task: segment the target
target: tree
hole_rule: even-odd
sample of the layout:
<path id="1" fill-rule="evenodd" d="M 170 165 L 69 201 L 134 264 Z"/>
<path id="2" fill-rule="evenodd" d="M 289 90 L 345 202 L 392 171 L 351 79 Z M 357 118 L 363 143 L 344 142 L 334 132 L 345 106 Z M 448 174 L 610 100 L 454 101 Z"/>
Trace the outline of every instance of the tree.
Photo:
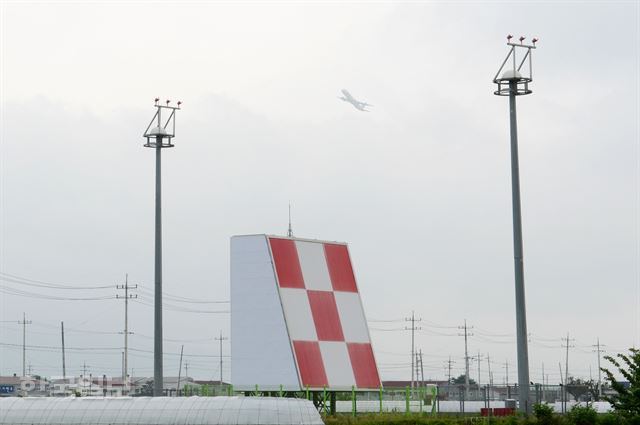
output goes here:
<path id="1" fill-rule="evenodd" d="M 593 382 L 570 376 L 566 385 L 566 389 L 568 393 L 572 395 L 576 401 L 580 401 L 580 398 L 587 394 L 591 392 L 591 388 L 593 387 Z"/>
<path id="2" fill-rule="evenodd" d="M 452 378 L 451 383 L 454 384 L 465 384 L 466 378 L 465 380 L 466 376 L 465 374 L 462 374 L 455 378 Z M 473 381 L 470 377 L 469 382 L 470 385 L 474 385 L 475 383 L 474 379 Z"/>
<path id="3" fill-rule="evenodd" d="M 611 389 L 617 394 L 610 396 L 605 396 L 604 399 L 610 403 L 615 411 L 623 416 L 636 418 L 640 417 L 640 350 L 631 347 L 629 354 L 618 353 L 615 357 L 609 356 L 604 356 L 605 359 L 613 365 L 619 374 L 620 374 L 627 380 L 628 384 L 619 381 L 615 378 L 614 373 L 606 368 L 600 368 L 605 375 L 605 379 L 609 382 Z"/>
<path id="4" fill-rule="evenodd" d="M 132 396 L 153 396 L 153 380 L 147 380 L 143 385 L 140 390 L 137 394 L 132 394 Z"/>

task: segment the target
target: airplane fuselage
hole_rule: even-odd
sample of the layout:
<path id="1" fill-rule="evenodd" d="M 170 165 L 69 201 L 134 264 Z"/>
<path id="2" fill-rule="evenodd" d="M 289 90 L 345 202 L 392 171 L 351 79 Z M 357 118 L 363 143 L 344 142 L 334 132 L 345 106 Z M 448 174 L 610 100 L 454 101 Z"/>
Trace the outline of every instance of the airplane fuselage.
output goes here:
<path id="1" fill-rule="evenodd" d="M 338 98 L 353 105 L 357 110 L 368 112 L 368 110 L 364 107 L 372 105 L 370 105 L 364 102 L 361 102 L 355 99 L 346 89 L 342 89 L 341 92 L 344 96 Z"/>

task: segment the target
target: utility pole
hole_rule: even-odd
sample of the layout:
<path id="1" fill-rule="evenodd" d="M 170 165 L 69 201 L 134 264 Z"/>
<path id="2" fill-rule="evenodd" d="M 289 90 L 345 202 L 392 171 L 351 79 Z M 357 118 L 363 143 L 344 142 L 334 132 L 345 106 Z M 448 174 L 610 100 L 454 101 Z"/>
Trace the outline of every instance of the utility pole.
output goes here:
<path id="1" fill-rule="evenodd" d="M 178 380 L 176 392 L 176 396 L 179 396 L 181 379 L 182 361 L 183 357 L 183 353 L 184 345 L 182 345 L 181 348 L 180 358 L 179 367 Z"/>
<path id="2" fill-rule="evenodd" d="M 509 384 L 509 363 L 508 358 L 505 362 L 505 370 L 506 368 L 505 377 L 505 385 L 508 386 Z"/>
<path id="3" fill-rule="evenodd" d="M 160 99 L 156 97 L 155 102 L 156 111 L 143 136 L 147 141 L 145 147 L 154 148 L 156 153 L 155 158 L 155 233 L 154 278 L 154 379 L 153 396 L 162 396 L 164 383 L 163 376 L 163 338 L 162 315 L 162 232 L 161 209 L 161 149 L 174 147 L 171 140 L 175 135 L 175 115 L 182 102 L 177 102 L 177 107 L 169 106 L 171 100 L 166 100 L 166 106 L 158 104 Z M 165 109 L 169 114 L 167 120 L 163 122 L 162 113 Z"/>
<path id="4" fill-rule="evenodd" d="M 487 358 L 488 372 L 489 392 L 491 392 L 491 388 L 493 385 L 493 380 L 491 370 L 490 357 L 488 352 L 487 354 Z M 491 397 L 491 394 L 488 393 L 488 398 L 490 401 Z"/>
<path id="5" fill-rule="evenodd" d="M 544 362 L 542 362 L 542 401 L 546 400 L 545 393 L 545 375 L 544 366 Z"/>
<path id="6" fill-rule="evenodd" d="M 32 366 L 31 362 L 28 363 L 27 374 L 28 372 L 27 376 L 32 376 Z"/>
<path id="7" fill-rule="evenodd" d="M 457 334 L 460 336 L 464 336 L 465 348 L 465 393 L 466 399 L 469 399 L 469 367 L 468 344 L 468 336 L 474 336 L 468 332 L 469 329 L 473 329 L 473 327 L 468 327 L 465 318 L 464 322 L 464 326 L 460 326 L 457 328 L 465 330 L 463 334 Z"/>
<path id="8" fill-rule="evenodd" d="M 532 45 L 523 45 L 524 35 L 519 38 L 520 44 L 510 42 L 512 37 L 510 34 L 507 38 L 510 51 L 492 81 L 498 86 L 495 95 L 509 97 L 510 125 L 511 172 L 512 194 L 512 215 L 513 233 L 516 315 L 516 327 L 518 362 L 518 386 L 519 410 L 528 416 L 531 410 L 529 394 L 529 372 L 525 293 L 521 206 L 517 124 L 516 105 L 516 96 L 532 94 L 528 84 L 532 82 L 532 50 L 536 48 L 535 43 L 539 40 L 532 38 Z M 521 61 L 517 66 L 516 51 L 526 50 Z M 520 72 L 528 58 L 528 75 L 523 76 Z M 512 57 L 512 68 L 505 66 Z"/>
<path id="9" fill-rule="evenodd" d="M 421 387 L 423 387 L 425 386 L 424 381 L 424 375 L 423 358 L 422 351 L 420 348 L 419 354 L 420 360 L 420 364 L 421 382 Z"/>
<path id="10" fill-rule="evenodd" d="M 26 318 L 26 313 L 23 313 L 23 320 L 18 322 L 18 323 L 23 325 L 23 352 L 22 367 L 23 365 L 22 372 L 22 376 L 26 376 L 26 325 L 32 324 L 32 321 L 27 321 Z"/>
<path id="11" fill-rule="evenodd" d="M 62 348 L 62 363 L 63 381 L 66 386 L 66 369 L 65 348 L 64 327 L 64 322 L 61 322 L 61 328 Z"/>
<path id="12" fill-rule="evenodd" d="M 566 403 L 565 405 L 567 391 L 566 390 L 566 381 L 563 380 L 563 374 L 562 369 L 561 362 L 558 362 L 559 366 L 561 383 L 562 390 L 561 395 L 561 412 L 564 413 L 566 412 Z"/>
<path id="13" fill-rule="evenodd" d="M 220 365 L 220 391 L 222 391 L 223 373 L 223 354 L 222 356 L 223 342 L 224 340 L 228 340 L 228 337 L 223 337 L 222 330 L 220 331 L 220 335 L 219 337 L 215 337 L 215 340 L 219 340 L 220 342 L 220 355 L 219 359 Z"/>
<path id="14" fill-rule="evenodd" d="M 90 366 L 86 365 L 86 361 L 84 362 L 83 363 L 83 368 L 82 366 L 83 374 L 83 378 L 86 378 L 86 374 L 87 370 Z"/>
<path id="15" fill-rule="evenodd" d="M 570 339 L 569 337 L 569 333 L 567 333 L 566 341 L 566 345 L 562 345 L 563 348 L 566 348 L 566 354 L 565 361 L 566 359 L 565 368 L 565 385 L 568 385 L 569 379 L 568 369 L 569 361 L 568 354 L 569 356 L 569 348 L 572 348 L 576 346 L 570 345 L 570 341 L 574 341 L 574 339 Z"/>
<path id="16" fill-rule="evenodd" d="M 420 362 L 418 350 L 415 353 L 415 368 L 416 384 L 416 388 L 420 388 Z"/>
<path id="17" fill-rule="evenodd" d="M 478 382 L 477 380 L 478 391 L 480 388 L 481 368 L 481 365 L 482 357 L 479 351 L 476 357 L 473 358 L 477 360 L 478 370 Z"/>
<path id="18" fill-rule="evenodd" d="M 423 329 L 420 327 L 416 327 L 414 322 L 419 322 L 423 319 L 420 318 L 416 320 L 414 312 L 413 310 L 410 318 L 405 318 L 405 322 L 411 322 L 411 327 L 405 327 L 405 330 L 411 330 L 411 389 L 413 389 L 415 385 L 414 386 L 415 366 L 415 331 Z"/>
<path id="19" fill-rule="evenodd" d="M 605 351 L 600 348 L 605 346 L 606 345 L 601 345 L 599 341 L 599 336 L 597 339 L 597 344 L 592 347 L 596 347 L 596 350 L 593 351 L 597 353 L 598 369 L 598 399 L 600 399 L 602 395 L 602 390 L 601 371 L 601 364 L 600 366 L 601 353 Z"/>
<path id="20" fill-rule="evenodd" d="M 448 384 L 451 384 L 451 372 L 452 364 L 456 362 L 451 359 L 451 356 L 449 356 L 449 360 L 447 361 L 446 361 L 448 368 Z"/>
<path id="21" fill-rule="evenodd" d="M 188 375 L 189 362 L 187 361 L 185 361 L 185 378 L 188 383 L 189 381 L 189 373 Z"/>
<path id="22" fill-rule="evenodd" d="M 116 295 L 116 299 L 124 299 L 124 306 L 125 304 L 124 313 L 124 352 L 123 367 L 124 371 L 123 376 L 123 395 L 127 395 L 129 392 L 128 365 L 128 336 L 133 333 L 128 331 L 128 303 L 129 299 L 136 299 L 138 294 L 129 294 L 129 289 L 137 289 L 137 284 L 131 287 L 128 283 L 128 273 L 125 276 L 125 285 L 116 285 L 116 288 L 124 290 L 124 296 Z"/>

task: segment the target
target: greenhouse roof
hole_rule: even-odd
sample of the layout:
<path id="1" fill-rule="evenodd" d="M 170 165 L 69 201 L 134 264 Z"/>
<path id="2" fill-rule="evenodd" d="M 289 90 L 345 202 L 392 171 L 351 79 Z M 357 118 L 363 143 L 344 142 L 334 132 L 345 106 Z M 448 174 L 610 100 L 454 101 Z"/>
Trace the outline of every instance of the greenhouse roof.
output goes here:
<path id="1" fill-rule="evenodd" d="M 309 400 L 288 398 L 250 397 L 88 397 L 84 398 L 70 397 L 66 398 L 36 397 L 26 398 L 9 397 L 0 399 L 0 425 L 27 425 L 38 424 L 61 425 L 167 425 L 171 424 L 192 425 L 323 425 L 322 419 L 313 404 Z"/>

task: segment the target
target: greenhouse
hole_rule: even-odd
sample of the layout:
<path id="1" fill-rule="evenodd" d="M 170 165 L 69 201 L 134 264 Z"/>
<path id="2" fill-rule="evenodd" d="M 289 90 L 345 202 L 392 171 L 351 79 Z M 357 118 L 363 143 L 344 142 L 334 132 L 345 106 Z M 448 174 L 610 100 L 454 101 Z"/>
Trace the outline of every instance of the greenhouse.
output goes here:
<path id="1" fill-rule="evenodd" d="M 106 397 L 68 398 L 34 397 L 28 398 L 9 397 L 0 399 L 0 425 L 27 425 L 38 424 L 61 425 L 167 425 L 171 424 L 192 425 L 323 425 L 322 419 L 314 406 L 310 401 L 302 399 L 258 397 Z"/>

